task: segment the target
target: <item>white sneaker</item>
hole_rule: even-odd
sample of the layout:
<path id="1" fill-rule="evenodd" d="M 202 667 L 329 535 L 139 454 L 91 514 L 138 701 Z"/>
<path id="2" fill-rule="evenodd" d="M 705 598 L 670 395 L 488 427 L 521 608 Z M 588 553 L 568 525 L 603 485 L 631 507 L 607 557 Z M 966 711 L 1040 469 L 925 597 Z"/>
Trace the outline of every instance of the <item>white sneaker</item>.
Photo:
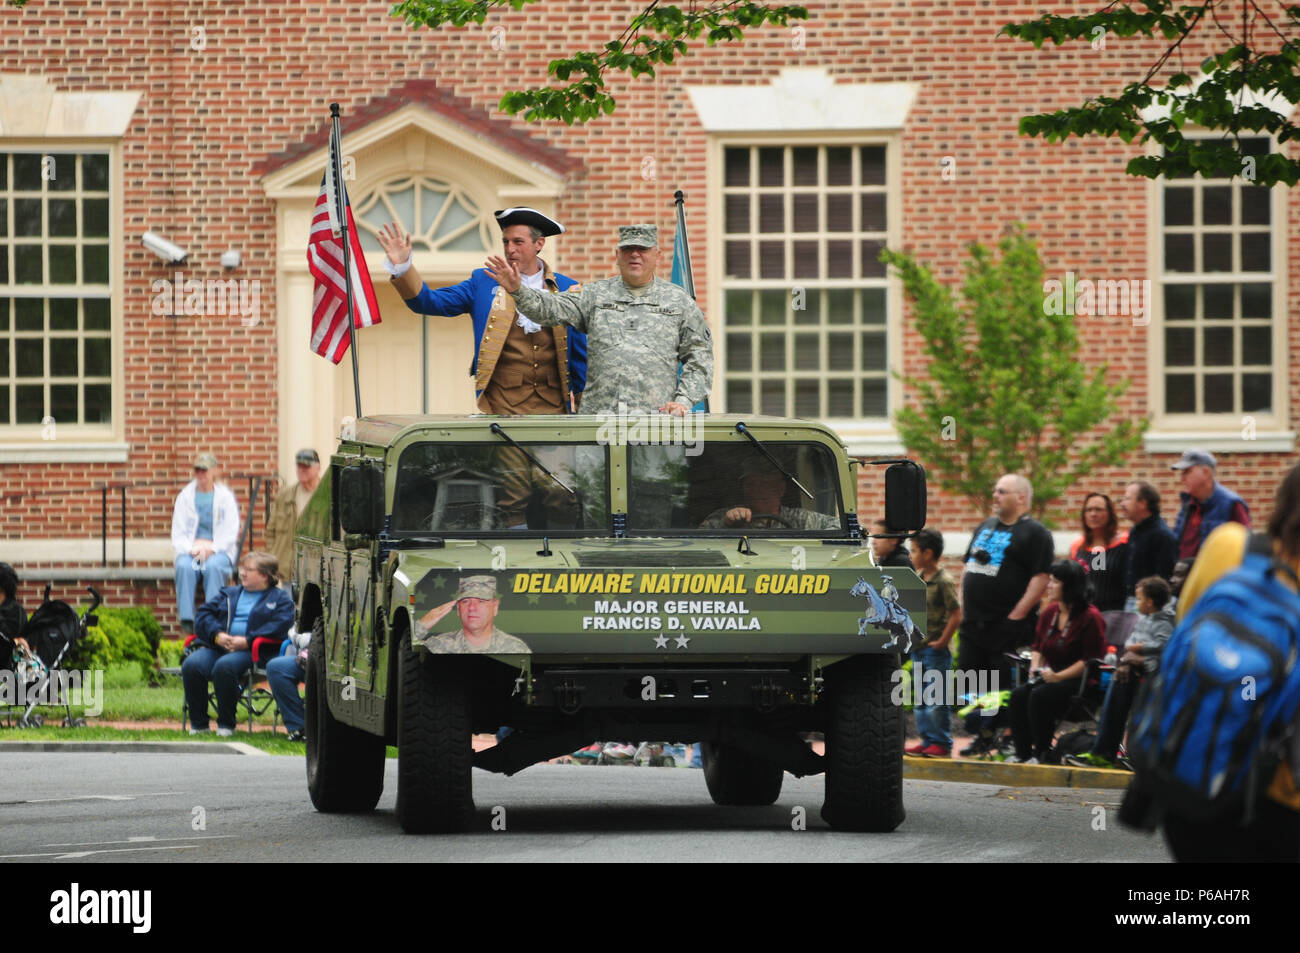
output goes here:
<path id="1" fill-rule="evenodd" d="M 1017 764 L 1022 763 L 1021 759 L 1014 754 L 1010 754 L 1004 758 L 1003 763 L 1012 764 Z"/>
<path id="2" fill-rule="evenodd" d="M 230 737 L 235 734 L 234 729 L 219 727 L 215 730 L 218 737 Z"/>
<path id="3" fill-rule="evenodd" d="M 1023 762 L 1024 764 L 1029 765 L 1036 765 L 1040 764 L 1040 760 L 1035 757 L 1031 757 Z"/>
<path id="4" fill-rule="evenodd" d="M 191 726 L 188 730 L 189 735 L 200 735 L 210 733 L 210 728 L 198 729 Z"/>

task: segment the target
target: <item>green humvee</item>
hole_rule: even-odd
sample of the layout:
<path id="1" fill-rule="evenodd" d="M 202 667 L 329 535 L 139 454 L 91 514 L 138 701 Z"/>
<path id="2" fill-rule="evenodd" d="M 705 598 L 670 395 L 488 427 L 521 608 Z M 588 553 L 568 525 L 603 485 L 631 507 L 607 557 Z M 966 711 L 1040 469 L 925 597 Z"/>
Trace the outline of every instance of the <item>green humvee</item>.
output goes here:
<path id="1" fill-rule="evenodd" d="M 397 815 L 406 832 L 463 831 L 473 820 L 472 767 L 510 774 L 602 739 L 702 742 L 705 783 L 720 805 L 766 805 L 777 799 L 784 774 L 827 774 L 822 818 L 837 829 L 887 831 L 901 823 L 903 710 L 897 699 L 899 659 L 925 631 L 925 588 L 910 569 L 878 570 L 856 516 L 857 466 L 830 428 L 791 419 L 694 414 L 683 417 L 364 417 L 343 439 L 297 527 L 295 594 L 300 631 L 312 630 L 307 682 L 307 770 L 311 799 L 320 812 L 371 811 L 382 794 L 386 744 L 398 746 Z M 884 476 L 890 530 L 909 536 L 925 524 L 925 474 L 910 461 L 891 460 Z M 474 753 L 470 735 L 504 729 L 499 745 Z M 826 754 L 817 756 L 805 736 L 824 732 Z"/>

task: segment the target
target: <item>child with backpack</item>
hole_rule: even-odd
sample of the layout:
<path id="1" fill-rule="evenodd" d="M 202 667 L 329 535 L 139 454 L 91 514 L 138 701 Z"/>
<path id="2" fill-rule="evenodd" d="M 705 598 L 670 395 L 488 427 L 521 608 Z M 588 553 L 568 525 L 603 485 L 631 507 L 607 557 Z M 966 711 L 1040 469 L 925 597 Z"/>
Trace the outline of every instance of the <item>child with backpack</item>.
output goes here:
<path id="1" fill-rule="evenodd" d="M 1120 811 L 1123 822 L 1149 827 L 1162 818 L 1167 842 L 1179 861 L 1300 860 L 1300 664 L 1300 465 L 1288 472 L 1277 494 L 1267 536 L 1251 536 L 1245 527 L 1230 522 L 1219 527 L 1205 540 L 1179 599 L 1177 626 L 1164 651 L 1159 674 L 1138 703 L 1128 746 L 1137 774 Z"/>

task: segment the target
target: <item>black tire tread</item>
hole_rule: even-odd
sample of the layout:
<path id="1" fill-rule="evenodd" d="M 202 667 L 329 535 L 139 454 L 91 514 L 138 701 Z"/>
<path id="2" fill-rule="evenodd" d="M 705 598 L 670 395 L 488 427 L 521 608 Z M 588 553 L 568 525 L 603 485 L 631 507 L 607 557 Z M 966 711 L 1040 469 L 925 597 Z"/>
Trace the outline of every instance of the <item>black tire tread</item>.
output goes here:
<path id="1" fill-rule="evenodd" d="M 420 658 L 411 647 L 409 636 L 403 632 L 401 644 L 401 693 L 398 729 L 398 787 L 397 814 L 403 831 L 412 834 L 464 832 L 470 825 L 475 811 L 472 796 L 472 749 L 467 685 L 456 676 L 456 658 Z"/>
<path id="2" fill-rule="evenodd" d="M 835 829 L 868 832 L 889 832 L 897 828 L 905 818 L 902 792 L 904 709 L 892 703 L 893 675 L 899 664 L 894 655 L 867 655 L 840 662 L 827 671 L 829 715 L 826 737 L 826 780 L 822 818 Z"/>
<path id="3" fill-rule="evenodd" d="M 386 750 L 384 739 L 339 721 L 330 713 L 326 696 L 326 670 L 323 619 L 317 618 L 308 652 L 306 715 L 308 787 L 313 805 L 322 813 L 362 813 L 374 810 L 383 790 Z"/>

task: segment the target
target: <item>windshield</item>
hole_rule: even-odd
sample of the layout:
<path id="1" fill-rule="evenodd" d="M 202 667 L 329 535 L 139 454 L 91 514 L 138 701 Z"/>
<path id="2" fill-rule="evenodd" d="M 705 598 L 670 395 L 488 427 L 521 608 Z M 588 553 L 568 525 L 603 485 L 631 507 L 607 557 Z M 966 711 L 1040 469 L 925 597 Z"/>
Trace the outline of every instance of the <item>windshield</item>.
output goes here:
<path id="1" fill-rule="evenodd" d="M 818 535 L 841 532 L 843 523 L 838 487 L 838 473 L 833 454 L 824 445 L 768 442 L 763 443 L 786 471 L 813 494 L 811 500 L 753 445 L 705 443 L 692 446 L 629 446 L 629 528 L 642 532 L 699 530 L 706 533 Z"/>
<path id="2" fill-rule="evenodd" d="M 515 530 L 546 532 L 585 531 L 607 532 L 608 518 L 607 450 L 600 445 L 520 443 L 574 493 L 564 489 L 516 448 L 507 445 L 430 443 L 414 445 L 403 451 L 399 461 L 392 519 L 393 533 L 467 533 Z"/>

